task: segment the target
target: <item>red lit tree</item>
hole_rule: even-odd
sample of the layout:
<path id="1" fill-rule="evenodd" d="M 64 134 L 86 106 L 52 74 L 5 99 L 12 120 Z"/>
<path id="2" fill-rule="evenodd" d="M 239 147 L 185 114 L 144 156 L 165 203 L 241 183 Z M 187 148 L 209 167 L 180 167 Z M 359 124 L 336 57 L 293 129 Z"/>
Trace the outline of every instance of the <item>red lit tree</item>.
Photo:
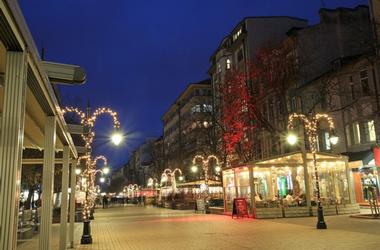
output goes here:
<path id="1" fill-rule="evenodd" d="M 221 96 L 221 124 L 223 127 L 222 137 L 224 146 L 224 150 L 227 156 L 230 157 L 236 155 L 244 162 L 252 161 L 253 151 L 253 145 L 252 136 L 254 128 L 254 124 L 255 116 L 253 110 L 252 99 L 247 83 L 247 79 L 244 72 L 242 72 L 235 70 L 231 70 L 226 76 L 225 81 L 221 86 L 220 90 Z"/>
<path id="2" fill-rule="evenodd" d="M 278 119 L 286 120 L 289 113 L 289 100 L 287 100 L 287 92 L 297 80 L 299 76 L 296 55 L 294 51 L 293 41 L 290 39 L 278 44 L 268 42 L 265 46 L 260 48 L 256 51 L 255 56 L 251 61 L 246 61 L 229 70 L 226 74 L 223 83 L 219 85 L 220 115 L 221 138 L 223 139 L 224 153 L 229 157 L 234 156 L 239 158 L 240 162 L 248 162 L 262 157 L 261 132 L 267 131 L 272 138 L 271 143 L 272 150 L 281 150 L 281 142 L 280 137 L 286 127 L 282 126 L 277 123 Z"/>

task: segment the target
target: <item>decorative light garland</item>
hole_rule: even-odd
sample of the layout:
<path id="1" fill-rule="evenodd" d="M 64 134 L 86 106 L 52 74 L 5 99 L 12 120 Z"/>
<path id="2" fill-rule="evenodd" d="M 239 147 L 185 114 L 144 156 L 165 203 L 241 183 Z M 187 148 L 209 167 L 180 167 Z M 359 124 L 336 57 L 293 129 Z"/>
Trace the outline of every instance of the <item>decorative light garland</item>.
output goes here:
<path id="1" fill-rule="evenodd" d="M 214 155 L 210 155 L 205 158 L 204 156 L 200 155 L 195 155 L 192 161 L 193 165 L 196 165 L 199 160 L 202 162 L 202 168 L 204 172 L 205 179 L 205 183 L 206 187 L 205 193 L 206 199 L 208 196 L 208 185 L 209 173 L 208 175 L 209 167 L 209 162 L 212 158 L 213 159 L 216 161 L 217 166 L 219 165 L 219 161 L 218 157 Z"/>

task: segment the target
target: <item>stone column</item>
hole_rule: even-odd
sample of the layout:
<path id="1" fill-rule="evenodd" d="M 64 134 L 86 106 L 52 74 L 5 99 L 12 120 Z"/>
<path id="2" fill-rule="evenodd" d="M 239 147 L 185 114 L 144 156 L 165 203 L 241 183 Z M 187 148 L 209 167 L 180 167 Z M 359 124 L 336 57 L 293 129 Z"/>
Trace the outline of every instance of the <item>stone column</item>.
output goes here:
<path id="1" fill-rule="evenodd" d="M 15 249 L 17 237 L 17 221 L 19 202 L 22 152 L 23 148 L 24 130 L 25 113 L 27 64 L 26 59 L 26 54 L 22 52 L 12 52 L 8 51 L 6 55 L 6 63 L 5 72 L 3 110 L 1 122 L 0 149 L 0 249 Z"/>
<path id="2" fill-rule="evenodd" d="M 63 151 L 63 156 L 62 177 L 62 189 L 61 204 L 60 225 L 60 239 L 59 250 L 63 250 L 67 248 L 67 223 L 68 201 L 68 197 L 69 175 L 69 167 L 70 149 L 68 146 L 64 146 Z"/>
<path id="3" fill-rule="evenodd" d="M 70 186 L 71 190 L 70 199 L 70 215 L 69 236 L 70 248 L 74 248 L 74 233 L 75 213 L 75 203 L 76 183 L 76 171 L 75 173 L 76 167 L 76 160 L 73 160 L 72 163 L 71 167 L 70 180 Z"/>
<path id="4" fill-rule="evenodd" d="M 45 124 L 44 145 L 44 157 L 43 170 L 42 193 L 41 223 L 40 227 L 39 248 L 41 250 L 50 250 L 51 232 L 52 218 L 53 196 L 54 174 L 55 153 L 56 131 L 56 116 L 47 116 Z"/>

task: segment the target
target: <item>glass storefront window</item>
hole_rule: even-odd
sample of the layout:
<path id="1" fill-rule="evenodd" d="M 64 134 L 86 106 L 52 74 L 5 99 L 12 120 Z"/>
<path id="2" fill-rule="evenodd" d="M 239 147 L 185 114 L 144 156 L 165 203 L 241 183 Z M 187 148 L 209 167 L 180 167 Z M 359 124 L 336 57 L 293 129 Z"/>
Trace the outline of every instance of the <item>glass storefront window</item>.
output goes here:
<path id="1" fill-rule="evenodd" d="M 235 182 L 234 171 L 232 170 L 228 171 L 225 171 L 223 174 L 223 180 L 224 198 L 225 202 L 227 211 L 231 211 L 232 207 L 233 199 L 236 198 L 236 191 Z"/>
<path id="2" fill-rule="evenodd" d="M 238 196 L 241 198 L 246 198 L 249 203 L 250 199 L 250 190 L 249 177 L 249 173 L 248 168 L 242 168 L 244 169 L 240 169 L 235 172 L 236 176 L 237 185 L 238 189 Z"/>
<path id="3" fill-rule="evenodd" d="M 347 177 L 345 169 L 345 163 L 341 161 L 336 161 L 332 162 L 318 162 L 318 167 L 320 194 L 322 205 L 326 206 L 338 204 L 342 204 L 349 203 L 349 194 Z M 313 201 L 311 205 L 316 205 L 316 185 L 315 178 L 313 178 L 312 185 L 313 189 L 311 195 Z M 309 164 L 311 176 L 314 176 L 314 168 L 313 164 Z"/>

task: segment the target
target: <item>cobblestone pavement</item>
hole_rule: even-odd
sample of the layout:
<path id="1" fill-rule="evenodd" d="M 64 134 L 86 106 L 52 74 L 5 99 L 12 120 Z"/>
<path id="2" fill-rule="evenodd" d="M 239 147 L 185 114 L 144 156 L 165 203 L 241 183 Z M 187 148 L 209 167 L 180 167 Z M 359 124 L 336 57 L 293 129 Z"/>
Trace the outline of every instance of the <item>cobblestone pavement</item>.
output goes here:
<path id="1" fill-rule="evenodd" d="M 106 250 L 131 249 L 135 250 L 146 249 L 209 249 L 227 250 L 240 249 L 346 249 L 380 249 L 380 220 L 360 219 L 350 218 L 346 216 L 328 216 L 326 219 L 328 230 L 315 230 L 316 217 L 266 220 L 240 219 L 232 219 L 228 216 L 194 214 L 190 211 L 176 211 L 149 207 L 145 208 L 137 207 L 121 207 L 117 208 L 98 209 L 95 214 L 96 219 L 92 223 L 93 245 L 80 245 L 81 225 L 76 224 L 76 249 L 99 249 Z M 38 240 L 34 239 L 20 245 L 19 249 L 36 249 Z M 59 228 L 56 224 L 53 228 L 53 244 L 52 249 L 57 249 L 58 243 L 58 232 Z"/>

